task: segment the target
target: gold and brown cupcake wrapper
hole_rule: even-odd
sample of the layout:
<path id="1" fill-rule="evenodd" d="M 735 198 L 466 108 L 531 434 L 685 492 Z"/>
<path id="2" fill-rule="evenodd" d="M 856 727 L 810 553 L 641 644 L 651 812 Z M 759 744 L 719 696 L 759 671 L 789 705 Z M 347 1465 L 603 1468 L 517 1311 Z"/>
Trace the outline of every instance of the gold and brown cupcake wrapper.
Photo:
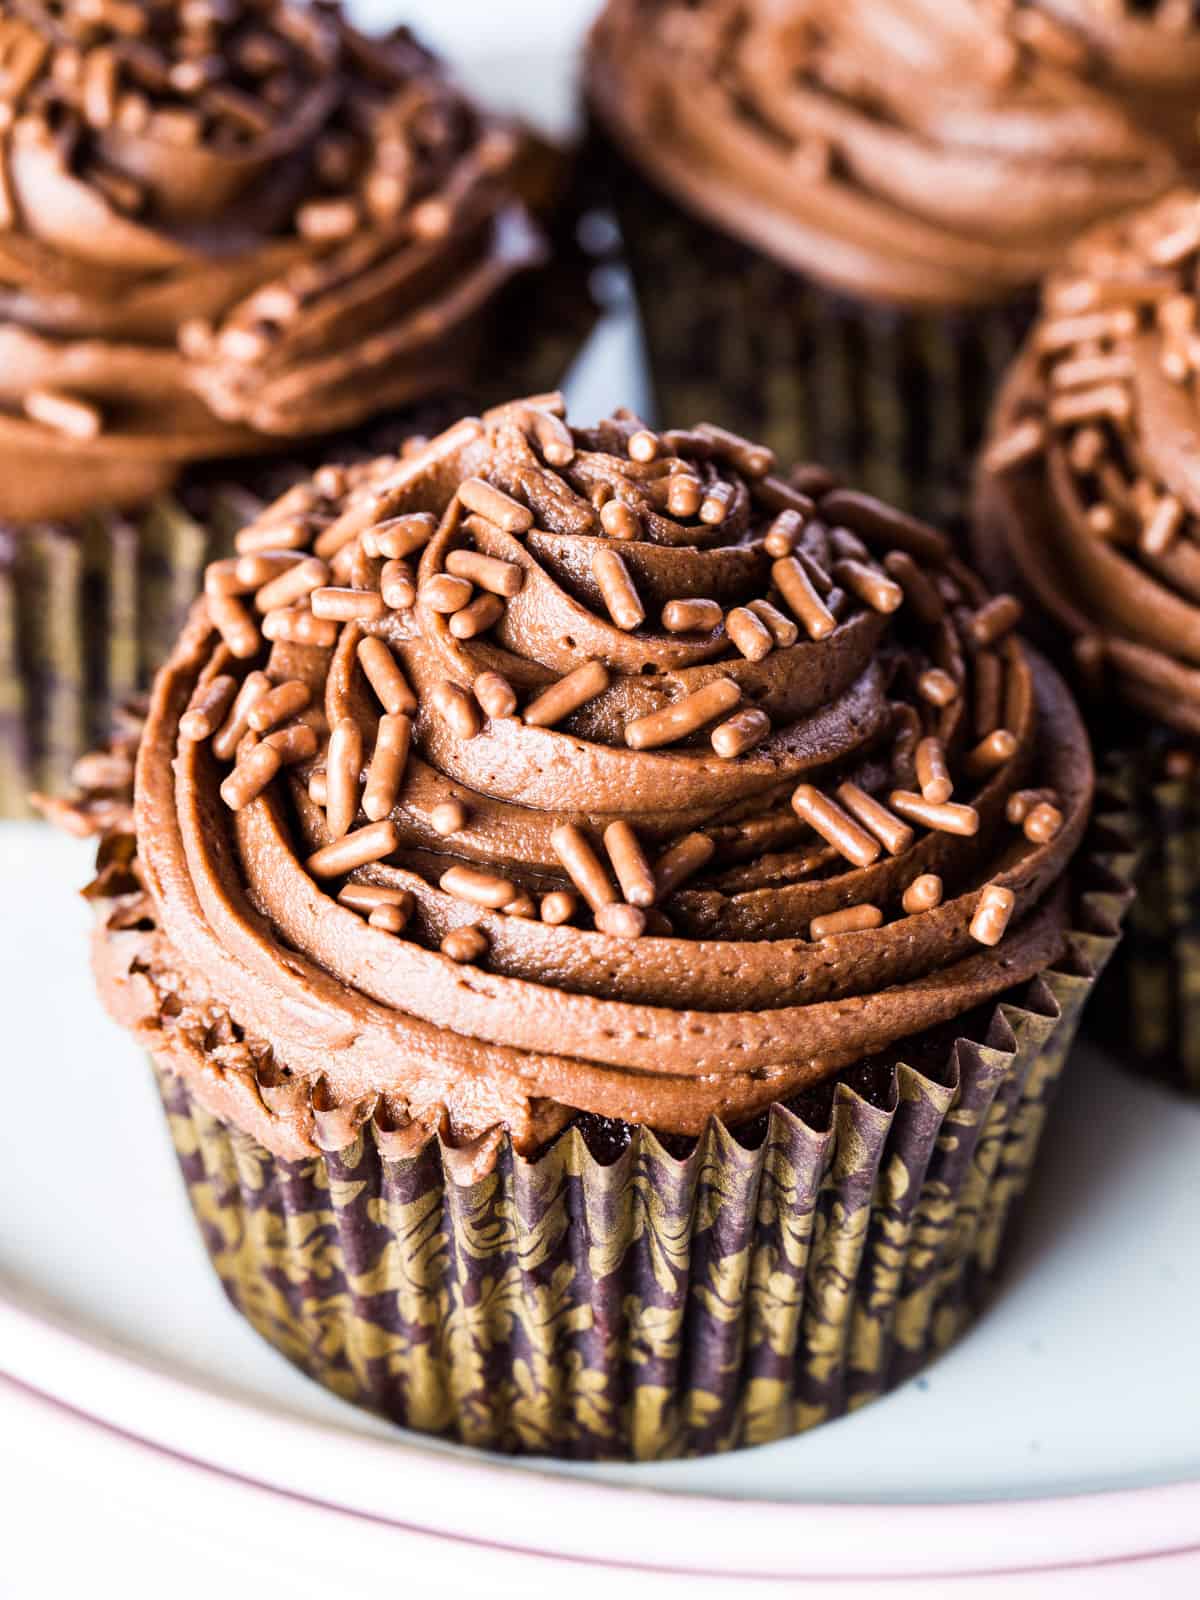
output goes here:
<path id="1" fill-rule="evenodd" d="M 1141 748 L 1114 756 L 1109 780 L 1112 791 L 1133 812 L 1140 854 L 1136 899 L 1127 918 L 1123 943 L 1098 996 L 1093 1031 L 1119 1048 L 1121 1059 L 1131 1070 L 1166 1081 L 1188 1095 L 1200 1095 L 1200 775 L 1163 780 L 1161 738 L 1157 736 Z"/>
<path id="2" fill-rule="evenodd" d="M 774 1107 L 753 1149 L 715 1122 L 684 1160 L 670 1154 L 652 1132 L 636 1128 L 624 1154 L 602 1166 L 573 1127 L 536 1159 L 521 1158 L 506 1141 L 486 1178 L 460 1182 L 454 1155 L 436 1140 L 400 1159 L 371 1122 L 340 1148 L 309 1160 L 284 1161 L 206 1111 L 181 1078 L 160 1071 L 161 1091 L 189 1195 L 212 1261 L 231 1301 L 269 1343 L 333 1392 L 409 1426 L 491 1449 L 572 1457 L 653 1459 L 703 1454 L 782 1438 L 855 1408 L 913 1374 L 965 1328 L 992 1283 L 1011 1220 L 1028 1181 L 1046 1114 L 1087 996 L 1112 951 L 1125 902 L 1126 855 L 1107 856 L 1062 963 L 945 1036 L 933 1067 L 896 1066 L 881 1092 L 859 1093 L 843 1077 L 818 1111 Z"/>
<path id="3" fill-rule="evenodd" d="M 195 521 L 175 499 L 162 499 L 136 518 L 99 513 L 76 525 L 33 526 L 0 536 L 0 817 L 27 815 L 29 791 L 62 792 L 77 757 L 107 736 L 114 709 L 143 688 L 168 651 L 197 592 L 206 562 L 219 553 L 220 533 Z"/>
<path id="4" fill-rule="evenodd" d="M 638 175 L 599 133 L 592 134 L 603 154 L 634 280 L 659 416 L 714 419 L 773 447 L 782 461 L 815 460 L 844 473 L 856 486 L 934 522 L 959 522 L 963 515 L 970 465 L 984 435 L 988 403 L 1035 313 L 1033 293 L 1002 305 L 927 312 L 873 304 L 828 290 L 688 213 Z"/>

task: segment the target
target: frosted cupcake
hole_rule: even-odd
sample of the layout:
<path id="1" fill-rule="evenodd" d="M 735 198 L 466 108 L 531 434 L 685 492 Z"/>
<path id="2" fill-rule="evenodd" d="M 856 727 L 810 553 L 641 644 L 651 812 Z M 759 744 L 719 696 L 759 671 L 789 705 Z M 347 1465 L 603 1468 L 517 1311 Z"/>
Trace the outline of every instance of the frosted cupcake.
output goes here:
<path id="1" fill-rule="evenodd" d="M 408 459 L 317 476 L 306 509 L 268 510 L 238 535 L 239 556 L 209 568 L 206 590 L 154 687 L 128 812 L 128 748 L 96 763 L 70 821 L 103 832 L 94 957 L 104 1002 L 152 1054 L 198 1220 L 230 1299 L 269 1341 L 327 1386 L 402 1423 L 500 1450 L 644 1458 L 706 1452 L 788 1435 L 877 1395 L 917 1369 L 965 1327 L 987 1291 L 1085 995 L 1112 947 L 1124 886 L 1083 847 L 1094 791 L 1088 740 L 1062 681 L 1016 634 L 1012 597 L 990 597 L 937 532 L 812 468 L 781 474 L 767 449 L 711 426 L 655 433 L 627 414 L 572 429 L 551 396 L 466 419 Z M 280 525 L 304 529 L 286 550 L 274 542 Z"/>
<path id="2" fill-rule="evenodd" d="M 1115 759 L 1143 820 L 1148 855 L 1109 1034 L 1128 1038 L 1132 1060 L 1200 1090 L 1200 1011 L 1197 1006 L 1194 922 L 1200 910 L 1200 777 L 1200 526 L 1197 522 L 1196 273 L 1200 260 L 1200 193 L 1186 189 L 1084 240 L 1046 285 L 1041 319 L 1003 387 L 980 472 L 975 533 L 978 557 L 985 570 L 1020 586 L 1048 637 L 1073 648 L 1097 745 Z"/>

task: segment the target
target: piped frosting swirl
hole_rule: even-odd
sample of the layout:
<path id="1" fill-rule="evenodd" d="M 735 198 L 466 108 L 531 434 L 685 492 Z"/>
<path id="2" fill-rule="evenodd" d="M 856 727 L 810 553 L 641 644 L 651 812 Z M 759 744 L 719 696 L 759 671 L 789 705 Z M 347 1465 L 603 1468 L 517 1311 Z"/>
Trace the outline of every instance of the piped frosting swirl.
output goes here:
<path id="1" fill-rule="evenodd" d="M 1156 132 L 1173 148 L 1184 170 L 1195 173 L 1200 151 L 1200 126 L 1197 121 L 1196 86 L 1200 79 L 1200 21 L 1193 0 L 1040 0 L 1040 7 L 1054 23 L 1064 24 L 1086 47 L 1090 72 L 1128 106 L 1140 125 Z"/>
<path id="2" fill-rule="evenodd" d="M 1045 287 L 1041 317 L 1002 391 L 980 473 L 977 526 L 981 557 L 990 566 L 1007 563 L 1038 604 L 1075 642 L 1079 665 L 1096 681 L 1108 675 L 1130 707 L 1186 734 L 1200 734 L 1200 454 L 1197 450 L 1197 271 L 1200 266 L 1200 193 L 1184 189 L 1087 237 Z"/>
<path id="3" fill-rule="evenodd" d="M 1174 169 L 1169 147 L 1143 128 L 1105 83 L 1083 21 L 1062 7 L 956 0 L 805 0 L 800 4 L 612 0 L 593 33 L 588 82 L 593 105 L 633 160 L 684 203 L 799 270 L 859 296 L 917 305 L 986 303 L 1036 282 L 1058 259 L 1069 240 L 1097 219 L 1162 192 Z"/>
<path id="4" fill-rule="evenodd" d="M 0 514 L 18 521 L 73 515 L 98 504 L 134 504 L 167 486 L 183 462 L 268 449 L 274 439 L 329 433 L 468 377 L 480 314 L 508 276 L 541 248 L 513 188 L 517 136 L 470 105 L 405 29 L 375 40 L 352 30 L 335 7 L 278 0 L 99 1 L 89 5 L 12 0 L 0 25 Z"/>
<path id="5" fill-rule="evenodd" d="M 135 881 L 118 936 L 102 930 L 99 949 L 110 1004 L 178 1058 L 271 1147 L 294 1151 L 317 1138 L 313 1115 L 385 1114 L 389 1128 L 448 1124 L 462 1138 L 502 1128 L 528 1149 L 577 1111 L 693 1133 L 715 1114 L 736 1125 L 770 1103 L 1006 991 L 1062 955 L 1067 919 L 1065 870 L 1087 821 L 1093 780 L 1087 742 L 1062 683 L 1013 633 L 1020 609 L 1008 595 L 990 598 L 939 533 L 805 466 L 781 475 L 768 451 L 713 426 L 655 432 L 624 412 L 588 429 L 568 426 L 559 397 L 539 395 L 466 420 L 404 459 L 320 473 L 241 531 L 237 555 L 209 569 L 205 594 L 156 686 L 137 761 Z"/>

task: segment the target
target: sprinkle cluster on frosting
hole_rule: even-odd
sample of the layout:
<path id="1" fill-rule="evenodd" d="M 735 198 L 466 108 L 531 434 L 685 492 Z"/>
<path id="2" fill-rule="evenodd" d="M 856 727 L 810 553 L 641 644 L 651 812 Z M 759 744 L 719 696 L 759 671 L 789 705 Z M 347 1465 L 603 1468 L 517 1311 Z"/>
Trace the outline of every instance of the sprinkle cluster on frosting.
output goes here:
<path id="1" fill-rule="evenodd" d="M 312 824 L 323 840 L 305 866 L 319 880 L 339 879 L 402 848 L 401 799 L 415 726 L 444 771 L 474 781 L 480 765 L 464 748 L 492 720 L 539 731 L 530 751 L 553 749 L 540 730 L 569 728 L 605 749 L 694 751 L 718 806 L 755 787 L 774 788 L 789 766 L 787 699 L 770 659 L 806 640 L 819 644 L 856 618 L 863 636 L 884 637 L 878 622 L 908 602 L 923 625 L 941 634 L 946 663 L 921 670 L 910 687 L 929 711 L 900 719 L 891 757 L 892 790 L 880 799 L 848 780 L 831 795 L 803 782 L 790 795 L 795 816 L 837 859 L 862 868 L 907 851 L 919 828 L 972 837 L 980 825 L 976 807 L 954 802 L 947 747 L 961 743 L 964 774 L 978 782 L 1007 765 L 1031 733 L 1032 707 L 1014 683 L 1006 700 L 1002 645 L 1021 617 L 1011 595 L 975 606 L 949 568 L 949 542 L 932 530 L 813 471 L 798 486 L 775 475 L 771 453 L 711 424 L 658 434 L 622 414 L 581 437 L 565 425 L 559 396 L 537 396 L 458 426 L 398 470 L 377 466 L 341 500 L 350 475 L 334 471 L 276 503 L 238 537 L 240 555 L 208 568 L 207 612 L 235 661 L 257 658 L 265 643 L 332 652 L 320 733 L 313 727 L 311 683 L 273 669 L 208 678 L 197 690 L 180 726 L 185 739 L 213 739 L 217 756 L 234 763 L 219 792 L 233 812 L 248 806 L 286 766 L 306 769 Z M 635 825 L 620 819 L 603 829 L 604 860 L 573 818 L 602 795 L 578 789 L 562 774 L 570 811 L 548 831 L 549 845 L 575 892 L 550 891 L 551 922 L 589 916 L 598 930 L 621 938 L 675 931 L 657 905 L 713 858 L 712 835 L 690 831 L 652 863 Z M 490 869 L 455 864 L 439 875 L 440 888 L 461 902 L 526 918 L 539 912 L 528 886 Z M 442 514 L 400 510 L 431 465 L 482 444 L 488 476 L 463 476 Z M 743 553 L 739 587 L 763 590 L 733 606 L 694 591 L 709 548 Z M 864 902 L 811 920 L 810 938 L 882 923 L 881 908 Z M 1015 799 L 1027 837 L 1049 841 L 1063 821 L 1050 796 L 1024 802 Z M 1015 896 L 994 888 L 987 904 L 1003 913 L 971 921 L 971 937 L 992 945 L 1002 936 Z M 415 901 L 407 889 L 373 896 L 370 915 L 400 933 Z M 528 551 L 542 542 L 572 591 L 541 595 Z M 748 786 L 712 769 L 712 762 L 766 762 L 768 740 L 775 760 Z M 457 798 L 430 826 L 451 838 L 468 832 L 470 810 Z M 546 604 L 589 641 L 544 638 Z M 488 946 L 453 930 L 442 951 L 475 960 Z M 353 675 L 359 670 L 377 704 L 356 715 Z M 921 879 L 921 910 L 939 903 L 942 883 L 932 873 Z M 975 702 L 965 705 L 967 648 L 974 653 Z M 669 691 L 637 680 L 675 669 Z M 403 670 L 408 645 L 419 694 Z M 667 597 L 672 566 L 683 593 Z M 657 549 L 676 555 L 661 571 Z"/>
<path id="2" fill-rule="evenodd" d="M 753 0 L 611 0 L 593 36 L 589 83 L 594 104 L 636 161 L 701 211 L 800 268 L 857 293 L 913 303 L 968 303 L 994 299 L 1038 280 L 1082 226 L 1162 191 L 1174 170 L 1169 148 L 1137 122 L 1103 80 L 1086 18 L 1063 6 L 958 0 L 806 0 L 782 7 Z M 1178 42 L 1165 14 L 1155 22 L 1168 54 Z"/>
<path id="3" fill-rule="evenodd" d="M 136 850 L 153 934 L 130 934 L 157 1042 L 180 1039 L 177 1018 L 229 1014 L 257 1054 L 244 1094 L 257 1096 L 262 1066 L 325 1112 L 385 1100 L 394 1123 L 448 1116 L 457 1131 L 507 1127 L 526 1148 L 577 1110 L 689 1133 L 714 1113 L 735 1122 L 814 1081 L 1004 992 L 1060 955 L 1066 922 L 1063 870 L 1082 834 L 1092 787 L 1087 745 L 1065 690 L 1014 635 L 1020 609 L 1010 596 L 989 597 L 939 533 L 807 466 L 781 474 L 769 451 L 713 425 L 656 432 L 625 412 L 587 429 L 567 425 L 560 396 L 543 394 L 465 420 L 403 458 L 323 471 L 262 511 L 207 574 L 204 598 L 156 686 L 138 761 Z"/>
<path id="4" fill-rule="evenodd" d="M 1041 319 L 1001 399 L 984 463 L 980 505 L 981 539 L 999 535 L 1023 579 L 1046 610 L 1074 634 L 1080 664 L 1094 677 L 1110 671 L 1130 704 L 1185 732 L 1200 733 L 1200 516 L 1196 376 L 1200 366 L 1197 285 L 1200 268 L 1200 193 L 1181 190 L 1084 240 L 1045 289 Z"/>
<path id="5" fill-rule="evenodd" d="M 13 0 L 0 19 L 0 447 L 7 459 L 0 512 L 18 518 L 52 515 L 97 500 L 134 501 L 176 462 L 261 447 L 266 436 L 327 433 L 466 377 L 472 323 L 503 280 L 539 248 L 511 186 L 517 141 L 511 130 L 478 114 L 405 30 L 372 40 L 350 29 L 335 6 L 280 0 Z M 63 474 L 67 448 L 84 470 Z"/>

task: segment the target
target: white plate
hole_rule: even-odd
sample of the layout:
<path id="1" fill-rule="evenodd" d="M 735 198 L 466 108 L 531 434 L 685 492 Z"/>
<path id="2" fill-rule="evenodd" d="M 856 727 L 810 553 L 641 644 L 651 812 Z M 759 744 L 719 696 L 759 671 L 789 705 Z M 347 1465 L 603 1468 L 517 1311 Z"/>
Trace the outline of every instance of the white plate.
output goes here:
<path id="1" fill-rule="evenodd" d="M 82 955 L 89 913 L 73 892 L 89 873 L 90 849 L 31 825 L 0 827 L 0 1008 L 5 1018 L 4 1149 L 0 1184 L 0 1368 L 38 1394 L 172 1454 L 113 1469 L 160 1492 L 184 1469 L 177 1455 L 312 1503 L 305 1516 L 330 1521 L 321 1552 L 348 1538 L 355 1554 L 390 1538 L 433 1550 L 431 1571 L 446 1570 L 432 1533 L 455 1539 L 454 1570 L 463 1578 L 481 1562 L 493 1587 L 520 1552 L 665 1569 L 664 1573 L 896 1579 L 1039 1569 L 1038 1587 L 1123 1582 L 1153 1555 L 1156 1595 L 1178 1568 L 1181 1595 L 1200 1586 L 1200 1390 L 1194 1331 L 1200 1323 L 1200 1111 L 1130 1081 L 1097 1055 L 1080 1052 L 1046 1139 L 1046 1160 L 1029 1201 L 1027 1232 L 1000 1297 L 978 1328 L 923 1377 L 866 1410 L 795 1440 L 708 1460 L 648 1466 L 581 1466 L 500 1460 L 403 1434 L 333 1398 L 292 1370 L 227 1307 L 195 1234 L 148 1072 L 133 1044 L 100 1013 Z M 10 1393 L 0 1439 L 18 1440 L 23 1461 L 80 1425 Z M 230 1479 L 192 1469 L 185 1501 L 196 1509 L 232 1493 Z M 258 1530 L 295 1516 L 295 1501 L 273 1497 L 249 1519 Z M 80 1459 L 115 1448 L 92 1429 Z M 359 1515 L 349 1522 L 317 1507 L 339 1506 Z"/>

